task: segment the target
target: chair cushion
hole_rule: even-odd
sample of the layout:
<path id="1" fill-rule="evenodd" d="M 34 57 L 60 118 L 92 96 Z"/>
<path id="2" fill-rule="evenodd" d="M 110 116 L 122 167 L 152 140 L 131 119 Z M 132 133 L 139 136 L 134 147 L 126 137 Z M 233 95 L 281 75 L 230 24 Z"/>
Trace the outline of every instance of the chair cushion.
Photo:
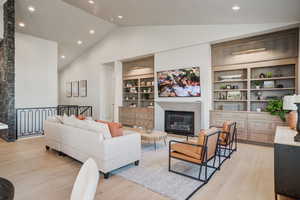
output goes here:
<path id="1" fill-rule="evenodd" d="M 198 152 L 203 152 L 201 151 L 202 147 L 194 146 L 186 144 L 181 143 L 171 144 L 171 149 L 175 152 L 182 154 L 185 154 L 187 156 L 192 157 L 196 159 L 201 159 L 201 154 Z"/>
<path id="2" fill-rule="evenodd" d="M 123 136 L 123 129 L 122 124 L 114 122 L 110 122 L 101 120 L 96 120 L 96 122 L 104 123 L 108 125 L 110 132 L 112 137 L 116 137 Z"/>
<path id="3" fill-rule="evenodd" d="M 188 144 L 177 143 L 172 145 L 171 148 L 175 153 L 182 154 L 188 157 L 195 158 L 193 159 L 203 160 L 203 159 L 205 152 L 205 148 L 197 146 L 188 145 Z M 210 128 L 212 129 L 205 130 L 201 130 L 199 134 L 197 142 L 193 144 L 195 144 L 205 146 L 207 137 L 209 135 L 216 132 L 218 130 L 215 128 Z M 208 147 L 211 148 L 216 148 L 214 147 Z M 190 143 L 194 143 L 192 142 L 187 142 Z"/>
<path id="4" fill-rule="evenodd" d="M 202 160 L 201 159 L 197 159 L 192 157 L 187 156 L 183 154 L 175 152 L 171 152 L 171 157 L 180 159 L 188 161 L 195 163 L 201 164 L 202 162 Z"/>
<path id="5" fill-rule="evenodd" d="M 222 133 L 221 131 L 220 138 L 220 142 L 222 145 L 226 145 L 227 143 L 230 129 L 230 125 L 231 126 L 233 122 L 231 121 L 225 121 L 223 124 Z"/>

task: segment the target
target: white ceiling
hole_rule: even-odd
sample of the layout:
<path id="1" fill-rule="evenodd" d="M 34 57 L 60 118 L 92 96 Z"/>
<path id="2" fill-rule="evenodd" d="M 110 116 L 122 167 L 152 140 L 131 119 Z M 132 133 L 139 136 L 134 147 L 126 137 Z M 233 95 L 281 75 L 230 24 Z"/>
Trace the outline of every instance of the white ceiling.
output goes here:
<path id="1" fill-rule="evenodd" d="M 96 4 L 89 4 L 87 0 L 16 0 L 16 23 L 21 21 L 25 23 L 27 27 L 21 28 L 17 25 L 16 26 L 17 31 L 57 42 L 59 49 L 59 62 L 58 67 L 61 69 L 71 62 L 89 48 L 102 39 L 110 32 L 119 25 L 123 26 L 146 25 L 192 25 L 213 24 L 258 23 L 285 22 L 300 21 L 300 0 L 94 0 Z M 242 8 L 237 12 L 232 11 L 231 7 L 236 4 Z M 28 8 L 29 4 L 33 6 L 37 9 L 34 13 L 29 13 Z M 93 29 L 97 32 L 93 35 L 89 34 L 89 29 Z M 77 40 L 83 40 L 82 46 L 77 44 Z M 118 19 L 119 14 L 125 17 L 122 19 Z M 66 55 L 65 59 L 60 58 L 61 55 Z"/>
<path id="2" fill-rule="evenodd" d="M 288 22 L 300 20 L 300 0 L 96 0 L 94 5 L 89 4 L 87 0 L 63 0 L 63 1 L 87 11 L 92 14 L 108 21 L 112 18 L 114 18 L 114 23 L 125 26 L 148 25 L 187 25 L 210 24 L 233 24 L 237 23 L 242 24 L 253 23 Z M 231 8 L 234 5 L 238 5 L 242 8 L 237 12 L 233 12 Z M 121 20 L 117 18 L 118 14 L 125 17 Z"/>
<path id="3" fill-rule="evenodd" d="M 89 14 L 82 10 L 68 4 L 60 0 L 16 0 L 16 31 L 58 42 L 58 47 L 59 57 L 58 68 L 60 69 L 72 61 L 97 42 L 105 37 L 116 26 L 99 18 Z M 31 5 L 35 7 L 36 11 L 32 13 L 29 12 L 27 7 Z M 24 28 L 20 28 L 17 23 L 21 21 L 27 25 Z M 89 34 L 90 29 L 96 30 L 94 35 Z M 77 42 L 78 40 L 82 40 L 83 44 L 78 46 Z M 60 58 L 61 55 L 66 55 L 65 59 Z"/>

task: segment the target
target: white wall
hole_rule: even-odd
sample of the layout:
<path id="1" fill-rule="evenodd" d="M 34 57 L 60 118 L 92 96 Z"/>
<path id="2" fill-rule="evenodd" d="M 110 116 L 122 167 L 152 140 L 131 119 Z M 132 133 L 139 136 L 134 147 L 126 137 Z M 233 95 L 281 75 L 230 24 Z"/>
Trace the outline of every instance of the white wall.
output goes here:
<path id="1" fill-rule="evenodd" d="M 15 43 L 16 47 L 15 58 L 15 69 L 16 77 L 15 85 L 16 91 L 15 89 L 16 108 L 34 107 L 38 107 L 57 106 L 58 100 L 58 92 L 57 57 L 57 43 L 19 33 L 16 33 Z"/>
<path id="2" fill-rule="evenodd" d="M 0 1 L 0 38 L 3 39 L 4 29 L 4 25 L 3 10 L 3 6 Z"/>
<path id="3" fill-rule="evenodd" d="M 208 45 L 213 42 L 229 39 L 234 39 L 260 33 L 264 33 L 277 30 L 292 25 L 289 23 L 279 23 L 275 24 L 254 24 L 222 25 L 185 26 L 160 26 L 122 27 L 117 29 L 106 38 L 84 54 L 60 72 L 60 104 L 84 104 L 94 106 L 95 112 L 97 113 L 96 117 L 100 117 L 100 113 L 105 111 L 100 110 L 105 103 L 100 101 L 101 92 L 101 87 L 105 87 L 99 80 L 100 67 L 105 67 L 105 63 L 115 62 L 114 81 L 115 79 L 115 111 L 114 109 L 115 120 L 118 120 L 118 112 L 117 108 L 121 105 L 122 97 L 122 74 L 120 64 L 120 60 L 151 54 L 161 55 L 166 58 L 160 62 L 168 63 L 168 67 L 174 64 L 178 65 L 183 64 L 190 64 L 195 61 L 187 62 L 190 57 L 188 56 L 182 62 L 180 57 L 184 57 L 184 52 L 176 59 L 176 63 L 171 60 L 167 61 L 167 56 L 163 56 L 165 51 L 167 51 L 201 45 Z M 81 79 L 87 79 L 90 86 L 93 85 L 93 88 L 88 88 L 88 97 L 84 98 L 65 98 L 65 83 L 70 80 L 79 80 Z M 210 56 L 206 51 L 205 56 L 205 61 L 201 61 L 197 60 L 197 64 L 201 64 L 210 60 Z M 191 58 L 196 61 L 196 57 L 203 58 L 198 52 L 193 52 Z M 205 123 L 206 125 L 208 120 L 204 117 Z M 177 51 L 173 51 L 175 56 Z"/>
<path id="4" fill-rule="evenodd" d="M 155 80 L 157 80 L 156 72 L 161 71 L 167 70 L 176 69 L 187 67 L 200 67 L 201 96 L 202 97 L 184 97 L 176 98 L 172 97 L 170 98 L 166 97 L 160 98 L 156 91 L 155 97 L 155 101 L 158 102 L 201 102 L 201 117 L 200 121 L 195 123 L 201 123 L 196 127 L 205 128 L 209 128 L 209 111 L 211 108 L 211 49 L 209 44 L 200 45 L 162 52 L 155 54 Z M 158 107 L 160 107 L 159 103 L 156 103 L 155 116 L 155 124 L 157 129 L 162 129 L 164 125 L 164 115 L 163 110 Z M 154 89 L 157 91 L 157 84 Z"/>
<path id="5" fill-rule="evenodd" d="M 104 66 L 90 63 L 85 63 L 90 59 L 87 57 L 82 57 L 82 63 L 74 63 L 72 70 L 68 69 L 63 70 L 59 74 L 60 83 L 59 94 L 59 104 L 68 105 L 72 105 L 93 106 L 93 115 L 99 119 L 100 115 L 100 97 L 101 87 L 105 87 L 105 85 L 101 84 L 100 78 L 101 76 L 100 72 Z M 66 97 L 66 82 L 71 81 L 77 81 L 79 80 L 87 80 L 87 97 Z"/>

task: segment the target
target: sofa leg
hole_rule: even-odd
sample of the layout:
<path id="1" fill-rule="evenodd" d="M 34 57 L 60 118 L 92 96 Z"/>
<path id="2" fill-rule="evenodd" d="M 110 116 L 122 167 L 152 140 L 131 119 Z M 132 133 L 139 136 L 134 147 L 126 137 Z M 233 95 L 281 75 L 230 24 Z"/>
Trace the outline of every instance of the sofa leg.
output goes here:
<path id="1" fill-rule="evenodd" d="M 51 148 L 50 147 L 46 145 L 45 147 L 47 151 Z"/>
<path id="2" fill-rule="evenodd" d="M 106 172 L 108 173 L 104 173 L 104 178 L 107 179 L 109 178 L 110 174 L 110 172 Z"/>
<path id="3" fill-rule="evenodd" d="M 138 166 L 139 164 L 139 160 L 138 160 L 134 162 L 135 166 Z"/>
<path id="4" fill-rule="evenodd" d="M 64 156 L 65 154 L 63 152 L 59 151 L 58 154 L 60 156 Z"/>

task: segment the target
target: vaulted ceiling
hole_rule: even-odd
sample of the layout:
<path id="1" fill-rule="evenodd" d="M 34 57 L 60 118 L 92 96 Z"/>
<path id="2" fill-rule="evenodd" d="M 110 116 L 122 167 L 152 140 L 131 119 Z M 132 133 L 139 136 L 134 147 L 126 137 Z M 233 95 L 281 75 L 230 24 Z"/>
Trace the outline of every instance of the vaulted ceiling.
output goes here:
<path id="1" fill-rule="evenodd" d="M 102 39 L 117 26 L 90 14 L 80 9 L 66 3 L 60 0 L 16 0 L 16 30 L 19 32 L 28 34 L 49 40 L 56 41 L 58 44 L 58 60 L 59 58 L 58 67 L 59 69 L 73 61 L 77 57 L 79 56 L 98 41 Z M 33 12 L 29 12 L 28 6 L 33 6 L 36 10 Z M 21 27 L 17 24 L 22 21 L 26 27 Z M 78 40 L 82 41 L 81 45 L 76 44 Z M 94 34 L 89 33 L 90 30 L 94 30 Z M 64 55 L 64 59 L 60 57 Z"/>
<path id="2" fill-rule="evenodd" d="M 236 24 L 259 23 L 288 22 L 300 20 L 300 0 L 93 0 L 94 4 L 89 4 L 87 0 L 63 0 L 94 15 L 117 24 L 126 26 L 147 25 L 191 25 L 214 24 Z M 237 5 L 241 8 L 238 12 L 233 12 L 232 7 Z M 123 20 L 117 19 L 119 15 L 123 16 Z"/>
<path id="3" fill-rule="evenodd" d="M 119 26 L 158 25 L 189 25 L 224 24 L 242 24 L 284 22 L 300 21 L 300 0 L 16 0 L 16 13 L 17 31 L 57 42 L 59 47 L 59 69 L 71 62 L 89 48 L 102 39 L 114 29 Z M 236 11 L 232 10 L 232 6 L 239 6 L 240 10 Z M 30 12 L 28 6 L 34 6 L 35 12 Z M 25 27 L 18 26 L 18 22 L 23 22 Z M 78 40 L 82 41 L 81 45 L 77 44 Z M 94 30 L 94 34 L 89 33 L 90 30 Z M 64 54 L 64 58 L 60 57 Z"/>

